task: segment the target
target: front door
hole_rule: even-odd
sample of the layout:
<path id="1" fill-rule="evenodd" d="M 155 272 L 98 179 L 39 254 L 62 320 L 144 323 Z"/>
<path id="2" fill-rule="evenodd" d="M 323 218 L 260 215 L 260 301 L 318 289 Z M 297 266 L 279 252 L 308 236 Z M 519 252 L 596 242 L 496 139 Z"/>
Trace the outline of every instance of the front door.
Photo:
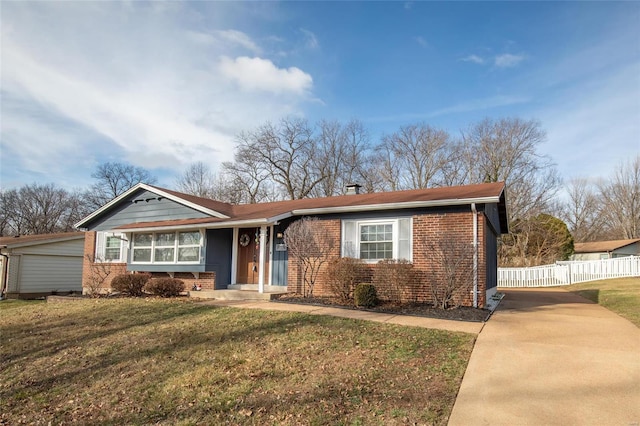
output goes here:
<path id="1" fill-rule="evenodd" d="M 260 228 L 241 228 L 238 234 L 238 250 L 237 281 L 238 284 L 259 284 L 260 252 L 259 238 L 260 232 Z M 265 260 L 265 284 L 267 284 L 268 278 L 268 260 L 269 252 L 267 249 Z M 267 248 L 268 246 L 269 236 L 267 233 Z"/>

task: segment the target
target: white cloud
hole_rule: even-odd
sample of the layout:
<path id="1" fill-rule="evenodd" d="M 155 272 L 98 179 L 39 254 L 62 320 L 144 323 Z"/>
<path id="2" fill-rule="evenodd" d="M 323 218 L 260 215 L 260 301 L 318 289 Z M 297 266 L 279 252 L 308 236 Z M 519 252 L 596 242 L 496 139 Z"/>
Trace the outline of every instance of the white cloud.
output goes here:
<path id="1" fill-rule="evenodd" d="M 421 36 L 418 36 L 414 38 L 415 40 L 420 46 L 427 48 L 429 45 L 426 39 Z"/>
<path id="2" fill-rule="evenodd" d="M 240 31 L 234 30 L 221 30 L 216 32 L 217 35 L 224 40 L 230 42 L 235 43 L 249 50 L 259 54 L 261 50 L 255 42 L 246 34 Z"/>
<path id="3" fill-rule="evenodd" d="M 2 6 L 2 91 L 0 139 L 3 180 L 14 181 L 17 169 L 37 177 L 43 170 L 52 170 L 46 180 L 61 182 L 74 172 L 77 183 L 87 180 L 96 162 L 121 160 L 145 167 L 178 171 L 197 158 L 214 166 L 232 158 L 235 136 L 240 131 L 286 115 L 300 113 L 303 102 L 312 102 L 312 76 L 296 67 L 279 68 L 268 59 L 242 57 L 248 50 L 254 52 L 259 48 L 249 35 L 229 28 L 234 23 L 224 13 L 225 3 L 212 3 L 210 7 L 222 8 L 202 26 L 201 19 L 187 4 L 177 3 L 159 8 L 147 3 L 13 2 Z M 239 58 L 229 62 L 226 69 L 220 69 L 221 58 Z M 229 77 L 238 83 L 229 85 Z"/>
<path id="4" fill-rule="evenodd" d="M 521 54 L 517 55 L 510 54 L 506 54 L 498 55 L 494 58 L 494 65 L 501 68 L 514 67 L 516 66 L 525 59 L 525 56 Z"/>
<path id="5" fill-rule="evenodd" d="M 195 43 L 199 43 L 208 45 L 212 45 L 216 43 L 216 38 L 209 33 L 196 31 L 187 30 L 185 33 L 187 38 Z"/>
<path id="6" fill-rule="evenodd" d="M 484 64 L 485 62 L 485 60 L 481 57 L 477 55 L 473 54 L 471 55 L 470 55 L 461 59 L 461 61 L 468 62 L 470 62 L 478 64 Z"/>
<path id="7" fill-rule="evenodd" d="M 300 27 L 300 31 L 304 34 L 305 38 L 305 46 L 309 49 L 316 49 L 319 47 L 319 43 L 317 38 L 315 34 L 309 30 Z"/>
<path id="8" fill-rule="evenodd" d="M 235 81 L 243 90 L 259 90 L 277 93 L 288 92 L 302 94 L 311 89 L 312 83 L 312 77 L 298 68 L 292 67 L 285 69 L 278 68 L 270 60 L 258 58 L 239 57 L 234 60 L 227 57 L 223 57 L 220 62 L 220 70 L 222 74 L 229 79 Z"/>

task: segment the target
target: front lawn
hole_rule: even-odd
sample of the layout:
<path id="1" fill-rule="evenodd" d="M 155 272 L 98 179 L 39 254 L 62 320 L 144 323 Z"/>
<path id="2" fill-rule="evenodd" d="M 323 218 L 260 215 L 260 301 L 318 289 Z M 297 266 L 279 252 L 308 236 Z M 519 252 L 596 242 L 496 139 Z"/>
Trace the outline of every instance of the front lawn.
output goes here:
<path id="1" fill-rule="evenodd" d="M 622 278 L 602 280 L 576 284 L 561 287 L 568 291 L 573 292 L 601 305 L 625 318 L 629 320 L 640 328 L 640 278 L 635 278 Z"/>
<path id="2" fill-rule="evenodd" d="M 474 342 L 474 335 L 311 315 L 215 307 L 192 302 L 155 299 L 100 299 L 57 304 L 25 304 L 6 311 L 1 301 L 2 319 L 0 323 L 0 424 L 230 424 L 446 424 Z"/>
<path id="3" fill-rule="evenodd" d="M 6 314 L 2 311 L 4 311 L 20 307 L 28 306 L 32 306 L 46 302 L 43 300 L 31 300 L 9 299 L 5 299 L 0 301 L 0 312 L 3 312 L 2 317 Z"/>

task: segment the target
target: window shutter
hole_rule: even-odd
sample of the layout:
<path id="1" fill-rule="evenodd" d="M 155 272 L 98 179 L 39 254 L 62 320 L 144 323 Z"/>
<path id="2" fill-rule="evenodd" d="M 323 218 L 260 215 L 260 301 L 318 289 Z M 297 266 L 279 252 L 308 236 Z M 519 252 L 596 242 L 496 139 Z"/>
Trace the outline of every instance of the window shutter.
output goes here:
<path id="1" fill-rule="evenodd" d="M 411 260 L 412 258 L 411 236 L 412 230 L 412 218 L 399 218 L 398 221 L 398 259 L 402 259 Z"/>
<path id="2" fill-rule="evenodd" d="M 100 262 L 104 261 L 105 255 L 105 233 L 103 232 L 97 232 L 96 235 L 96 239 L 95 262 Z"/>
<path id="3" fill-rule="evenodd" d="M 357 251 L 356 253 L 357 243 L 357 227 L 355 221 L 343 221 L 342 249 L 342 257 L 348 257 L 359 258 Z"/>

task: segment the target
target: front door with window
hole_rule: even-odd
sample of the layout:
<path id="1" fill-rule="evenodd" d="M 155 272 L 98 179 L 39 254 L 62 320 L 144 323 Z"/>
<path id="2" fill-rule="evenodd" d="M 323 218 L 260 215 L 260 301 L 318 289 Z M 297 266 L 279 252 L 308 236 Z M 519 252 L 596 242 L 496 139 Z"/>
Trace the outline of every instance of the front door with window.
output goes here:
<path id="1" fill-rule="evenodd" d="M 259 284 L 260 255 L 260 247 L 259 242 L 260 228 L 241 228 L 238 233 L 238 249 L 237 284 Z M 269 252 L 267 248 L 265 263 L 265 285 L 268 280 L 268 260 Z M 267 234 L 267 245 L 269 239 Z"/>

